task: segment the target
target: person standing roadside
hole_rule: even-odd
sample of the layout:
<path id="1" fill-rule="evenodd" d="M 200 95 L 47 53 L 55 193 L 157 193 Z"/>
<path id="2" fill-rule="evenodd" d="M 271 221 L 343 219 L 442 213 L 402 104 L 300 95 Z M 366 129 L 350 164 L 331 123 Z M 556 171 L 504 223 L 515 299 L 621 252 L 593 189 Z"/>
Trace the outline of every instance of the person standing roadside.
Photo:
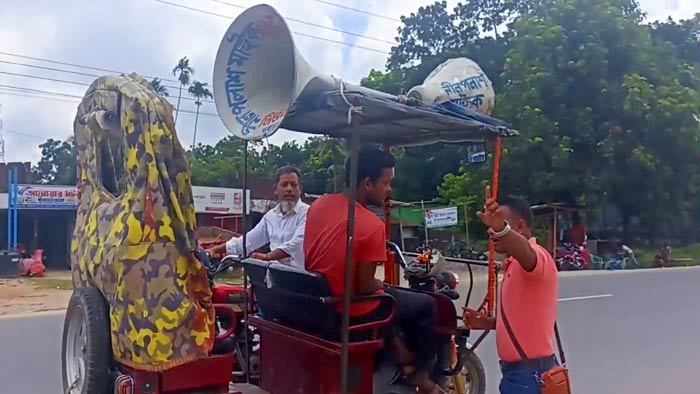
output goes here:
<path id="1" fill-rule="evenodd" d="M 495 243 L 497 251 L 507 256 L 504 266 L 504 274 L 496 317 L 490 317 L 478 311 L 465 308 L 463 319 L 468 327 L 478 330 L 496 330 L 497 347 L 502 374 L 502 379 L 499 387 L 501 394 L 542 394 L 542 375 L 558 365 L 553 346 L 557 313 L 558 277 L 556 265 L 552 257 L 545 248 L 538 244 L 532 234 L 533 215 L 528 201 L 517 197 L 507 197 L 497 202 L 487 186 L 484 211 L 477 213 L 483 224 L 487 226 L 490 237 Z"/>

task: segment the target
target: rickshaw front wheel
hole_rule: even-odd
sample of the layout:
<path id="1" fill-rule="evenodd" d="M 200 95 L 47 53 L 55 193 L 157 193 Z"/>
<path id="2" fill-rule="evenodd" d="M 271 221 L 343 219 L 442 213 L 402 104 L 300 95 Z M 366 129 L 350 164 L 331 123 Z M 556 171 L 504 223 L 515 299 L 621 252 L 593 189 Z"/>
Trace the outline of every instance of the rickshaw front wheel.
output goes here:
<path id="1" fill-rule="evenodd" d="M 464 357 L 463 362 L 463 368 L 461 372 L 453 376 L 450 391 L 453 394 L 486 394 L 486 382 L 484 366 L 478 356 L 473 351 L 467 350 L 462 357 Z"/>

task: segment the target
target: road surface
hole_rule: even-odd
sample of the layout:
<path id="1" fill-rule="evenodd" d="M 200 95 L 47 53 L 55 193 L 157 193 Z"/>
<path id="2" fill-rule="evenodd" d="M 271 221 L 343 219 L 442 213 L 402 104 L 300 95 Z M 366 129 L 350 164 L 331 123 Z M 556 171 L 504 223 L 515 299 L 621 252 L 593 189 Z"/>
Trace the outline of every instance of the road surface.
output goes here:
<path id="1" fill-rule="evenodd" d="M 700 341 L 697 334 L 700 330 L 700 268 L 677 268 L 675 269 L 616 272 L 589 272 L 562 275 L 560 283 L 560 325 L 572 375 L 574 394 L 700 394 L 700 384 L 696 375 L 700 369 Z M 63 317 L 61 313 L 0 319 L 0 394 L 60 394 L 60 346 Z M 486 365 L 489 393 L 496 394 L 499 376 L 493 334 L 476 350 Z M 485 282 L 481 279 L 476 285 L 472 304 L 478 304 L 485 292 Z M 466 275 L 462 275 L 462 286 L 466 281 Z"/>

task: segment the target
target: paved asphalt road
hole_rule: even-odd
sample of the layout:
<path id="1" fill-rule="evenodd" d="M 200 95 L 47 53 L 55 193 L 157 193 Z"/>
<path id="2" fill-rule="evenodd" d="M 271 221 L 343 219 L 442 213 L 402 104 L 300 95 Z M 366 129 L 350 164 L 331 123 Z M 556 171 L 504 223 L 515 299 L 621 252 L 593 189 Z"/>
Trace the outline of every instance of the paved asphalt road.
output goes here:
<path id="1" fill-rule="evenodd" d="M 700 371 L 700 268 L 680 268 L 661 270 L 563 274 L 560 284 L 560 324 L 572 373 L 573 393 L 580 394 L 700 394 L 700 380 L 696 374 Z M 60 394 L 60 347 L 63 315 L 54 313 L 27 317 L 7 317 L 0 320 L 0 394 Z M 488 377 L 488 393 L 496 393 L 499 376 L 493 334 L 476 350 L 485 363 Z M 473 305 L 483 298 L 485 281 L 479 281 L 475 288 Z"/>

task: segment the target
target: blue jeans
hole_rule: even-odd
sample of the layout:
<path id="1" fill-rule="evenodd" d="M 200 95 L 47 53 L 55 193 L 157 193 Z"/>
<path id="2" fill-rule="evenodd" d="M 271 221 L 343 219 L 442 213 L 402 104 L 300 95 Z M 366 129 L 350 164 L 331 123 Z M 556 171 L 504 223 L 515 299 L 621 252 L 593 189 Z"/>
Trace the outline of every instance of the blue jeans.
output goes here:
<path id="1" fill-rule="evenodd" d="M 521 363 L 501 363 L 502 379 L 499 388 L 501 394 L 541 394 L 540 381 L 540 377 L 543 373 L 557 365 L 557 360 L 553 357 L 534 360 L 528 365 Z"/>

